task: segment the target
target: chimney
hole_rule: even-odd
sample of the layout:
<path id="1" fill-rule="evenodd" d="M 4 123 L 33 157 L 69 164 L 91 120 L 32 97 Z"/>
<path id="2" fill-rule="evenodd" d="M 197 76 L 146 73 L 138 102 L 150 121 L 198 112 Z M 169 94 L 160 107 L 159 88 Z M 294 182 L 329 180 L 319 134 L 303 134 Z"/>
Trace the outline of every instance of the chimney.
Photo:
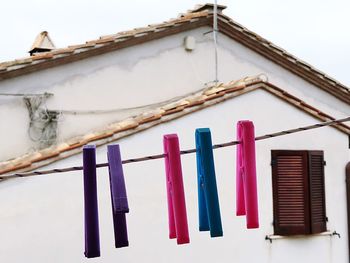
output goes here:
<path id="1" fill-rule="evenodd" d="M 31 56 L 32 56 L 38 53 L 51 51 L 55 49 L 55 46 L 52 41 L 47 31 L 43 31 L 37 36 L 29 52 Z"/>
<path id="2" fill-rule="evenodd" d="M 193 10 L 190 11 L 190 13 L 194 13 L 198 12 L 207 11 L 210 13 L 213 13 L 214 11 L 214 4 L 208 3 L 205 4 L 196 6 Z M 217 7 L 217 12 L 220 14 L 222 14 L 222 11 L 227 8 L 227 6 L 218 4 Z"/>

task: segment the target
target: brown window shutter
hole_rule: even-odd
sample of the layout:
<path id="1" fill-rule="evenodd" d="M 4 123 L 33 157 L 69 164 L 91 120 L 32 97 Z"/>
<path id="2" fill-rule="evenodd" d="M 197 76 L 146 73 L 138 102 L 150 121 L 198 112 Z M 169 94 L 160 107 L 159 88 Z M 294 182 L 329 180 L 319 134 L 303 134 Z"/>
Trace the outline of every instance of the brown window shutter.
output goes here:
<path id="1" fill-rule="evenodd" d="M 272 150 L 272 167 L 273 189 L 274 222 L 274 232 L 278 235 L 285 235 L 310 234 L 310 218 L 309 195 L 308 164 L 308 151 L 300 151 Z"/>
<path id="2" fill-rule="evenodd" d="M 325 195 L 324 172 L 324 160 L 322 151 L 309 151 L 308 154 L 309 181 L 310 195 L 310 213 L 311 229 L 311 233 L 318 233 L 326 231 L 326 222 L 325 199 Z"/>

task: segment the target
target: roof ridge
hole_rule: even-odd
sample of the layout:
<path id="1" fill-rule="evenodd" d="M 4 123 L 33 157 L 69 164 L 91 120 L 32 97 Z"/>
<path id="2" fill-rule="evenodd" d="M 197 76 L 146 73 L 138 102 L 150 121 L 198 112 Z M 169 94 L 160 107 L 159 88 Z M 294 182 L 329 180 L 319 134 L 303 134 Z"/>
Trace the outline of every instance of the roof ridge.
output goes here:
<path id="1" fill-rule="evenodd" d="M 212 26 L 213 20 L 213 13 L 206 10 L 192 13 L 186 13 L 179 17 L 160 23 L 104 36 L 97 39 L 88 41 L 83 44 L 75 45 L 56 49 L 50 52 L 45 52 L 29 57 L 0 63 L 0 81 L 4 79 L 10 78 L 60 65 L 123 48 L 170 35 L 187 30 L 202 26 Z M 350 105 L 350 89 L 346 86 L 338 81 L 317 69 L 301 59 L 294 56 L 278 46 L 234 21 L 229 17 L 219 12 L 218 17 L 219 31 L 223 34 L 242 44 L 277 64 L 327 92 L 346 103 Z"/>

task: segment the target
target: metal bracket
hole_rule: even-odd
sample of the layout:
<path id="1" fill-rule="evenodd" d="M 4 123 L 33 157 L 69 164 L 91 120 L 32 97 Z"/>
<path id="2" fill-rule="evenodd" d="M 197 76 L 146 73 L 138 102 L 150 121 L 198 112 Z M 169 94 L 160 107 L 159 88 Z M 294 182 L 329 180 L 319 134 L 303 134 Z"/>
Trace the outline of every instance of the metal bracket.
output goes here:
<path id="1" fill-rule="evenodd" d="M 265 236 L 265 240 L 269 240 L 270 244 L 272 244 L 272 238 L 267 235 Z"/>
<path id="2" fill-rule="evenodd" d="M 272 245 L 272 241 L 275 240 L 279 239 L 296 238 L 300 238 L 321 236 L 330 236 L 328 237 L 338 236 L 338 238 L 341 238 L 341 235 L 336 231 L 330 232 L 332 231 L 326 231 L 321 233 L 306 235 L 286 236 L 274 235 L 267 235 L 265 236 L 265 240 L 269 241 Z"/>
<path id="3" fill-rule="evenodd" d="M 339 237 L 337 238 L 341 238 L 341 236 L 338 232 L 334 231 L 332 232 L 332 236 L 336 236 L 335 235 Z"/>
<path id="4" fill-rule="evenodd" d="M 209 30 L 211 31 L 204 32 L 203 35 L 205 35 L 215 32 L 213 31 L 219 32 L 219 30 Z"/>

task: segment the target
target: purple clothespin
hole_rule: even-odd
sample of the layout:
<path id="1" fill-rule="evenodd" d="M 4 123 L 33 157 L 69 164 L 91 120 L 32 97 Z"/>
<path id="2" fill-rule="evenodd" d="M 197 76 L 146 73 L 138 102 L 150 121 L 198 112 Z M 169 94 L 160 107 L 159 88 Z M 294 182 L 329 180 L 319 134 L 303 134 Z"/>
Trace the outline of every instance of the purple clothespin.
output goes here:
<path id="1" fill-rule="evenodd" d="M 97 186 L 96 175 L 96 164 L 95 149 L 95 145 L 85 145 L 83 148 L 83 168 L 84 190 L 84 206 L 85 228 L 85 251 L 84 253 L 87 258 L 99 257 L 100 255 L 99 223 L 98 216 Z"/>
<path id="2" fill-rule="evenodd" d="M 121 157 L 120 152 L 120 148 L 118 144 L 114 145 L 108 145 L 108 150 L 107 154 L 109 166 L 109 170 L 110 186 L 112 203 L 113 217 L 114 226 L 115 242 L 115 248 L 126 247 L 129 245 L 127 231 L 126 217 L 125 213 L 129 212 L 128 202 L 127 197 L 122 165 Z"/>

